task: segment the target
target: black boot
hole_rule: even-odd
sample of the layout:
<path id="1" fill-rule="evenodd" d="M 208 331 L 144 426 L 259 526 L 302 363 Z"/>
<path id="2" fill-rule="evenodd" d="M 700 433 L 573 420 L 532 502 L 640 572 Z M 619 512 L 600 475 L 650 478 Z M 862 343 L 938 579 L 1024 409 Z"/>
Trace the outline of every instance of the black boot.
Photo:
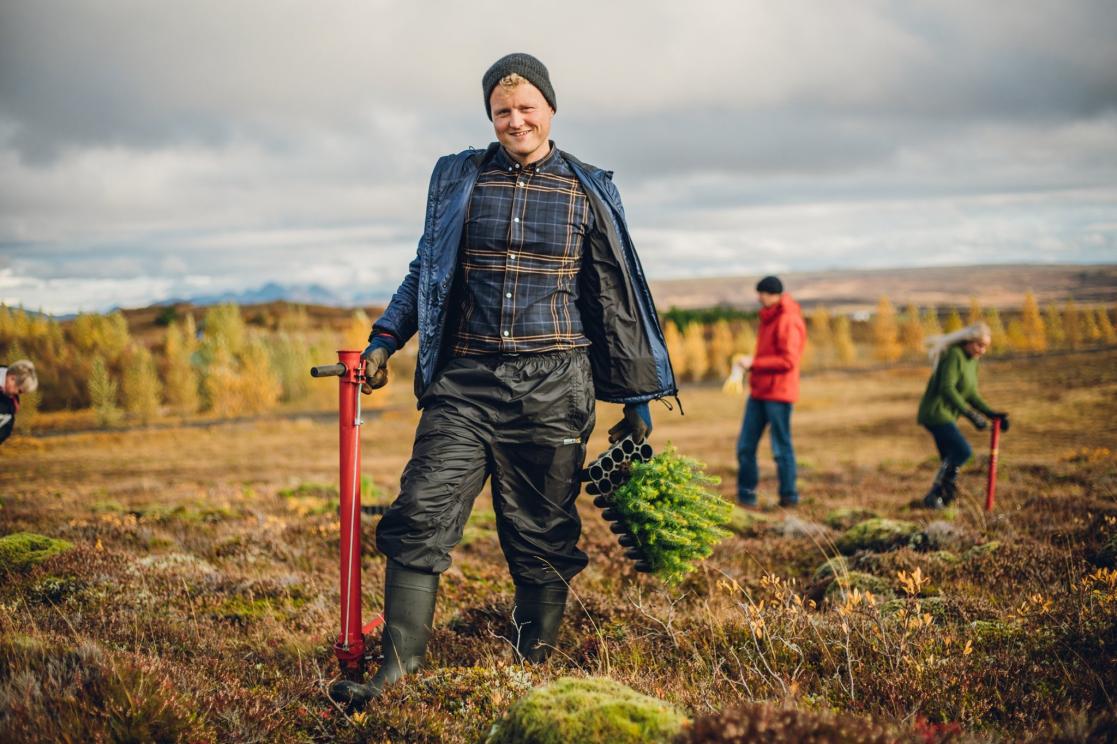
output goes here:
<path id="1" fill-rule="evenodd" d="M 568 589 L 565 584 L 516 586 L 515 598 L 514 621 L 518 632 L 517 650 L 521 658 L 532 663 L 541 663 L 549 656 L 554 647 L 566 604 Z"/>
<path id="2" fill-rule="evenodd" d="M 944 505 L 948 505 L 957 499 L 957 485 L 956 481 L 960 467 L 944 463 L 943 467 L 945 471 L 942 480 L 942 493 L 941 497 Z"/>
<path id="3" fill-rule="evenodd" d="M 946 504 L 943 496 L 944 492 L 944 481 L 949 466 L 944 460 L 941 464 L 936 474 L 931 488 L 923 498 L 923 503 L 927 508 L 936 509 L 942 509 Z"/>
<path id="4" fill-rule="evenodd" d="M 384 624 L 382 639 L 383 660 L 380 669 L 366 685 L 344 680 L 331 686 L 330 697 L 355 709 L 362 708 L 372 699 L 378 696 L 384 687 L 395 682 L 406 674 L 413 672 L 422 664 L 431 630 L 440 575 L 412 570 L 390 559 L 386 570 Z"/>

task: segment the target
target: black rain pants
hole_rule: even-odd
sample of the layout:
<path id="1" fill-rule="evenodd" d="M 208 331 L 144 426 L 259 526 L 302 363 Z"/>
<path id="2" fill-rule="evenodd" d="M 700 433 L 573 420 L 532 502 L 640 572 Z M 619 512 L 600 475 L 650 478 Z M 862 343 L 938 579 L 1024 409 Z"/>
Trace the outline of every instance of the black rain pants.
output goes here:
<path id="1" fill-rule="evenodd" d="M 584 352 L 555 352 L 551 353 L 455 358 L 444 368 L 421 400 L 422 414 L 416 433 L 412 456 L 402 476 L 400 494 L 382 518 L 377 531 L 376 546 L 383 554 L 414 570 L 442 573 L 451 565 L 450 553 L 460 540 L 475 499 L 489 476 L 500 543 L 516 585 L 539 585 L 569 581 L 586 566 L 588 558 L 577 546 L 582 526 L 575 504 L 580 488 L 579 475 L 585 459 L 587 441 L 595 425 L 593 380 L 589 360 Z"/>

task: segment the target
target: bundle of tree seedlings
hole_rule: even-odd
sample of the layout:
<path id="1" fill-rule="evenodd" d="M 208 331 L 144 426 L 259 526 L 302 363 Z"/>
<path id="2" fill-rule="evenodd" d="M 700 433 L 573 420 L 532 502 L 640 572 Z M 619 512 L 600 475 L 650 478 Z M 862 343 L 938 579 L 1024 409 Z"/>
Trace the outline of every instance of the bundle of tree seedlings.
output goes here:
<path id="1" fill-rule="evenodd" d="M 653 574 L 670 583 L 676 583 L 695 568 L 696 562 L 710 555 L 715 545 L 730 534 L 724 527 L 729 521 L 733 506 L 709 488 L 720 483 L 718 478 L 705 474 L 703 463 L 681 455 L 671 446 L 654 457 L 649 444 L 624 439 L 596 459 L 586 471 L 590 481 L 587 491 L 595 496 L 594 504 L 605 510 L 603 516 L 612 523 L 612 531 L 617 534 L 627 557 L 635 561 L 637 570 Z"/>

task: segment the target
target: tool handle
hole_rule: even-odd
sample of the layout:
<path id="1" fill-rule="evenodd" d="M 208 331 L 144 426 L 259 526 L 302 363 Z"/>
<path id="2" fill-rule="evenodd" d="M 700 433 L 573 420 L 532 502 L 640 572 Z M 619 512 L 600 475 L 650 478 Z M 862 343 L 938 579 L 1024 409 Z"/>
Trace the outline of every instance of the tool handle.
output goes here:
<path id="1" fill-rule="evenodd" d="M 321 365 L 312 367 L 310 372 L 312 377 L 316 378 L 330 376 L 341 376 L 347 373 L 346 365 L 340 363 L 329 365 Z"/>

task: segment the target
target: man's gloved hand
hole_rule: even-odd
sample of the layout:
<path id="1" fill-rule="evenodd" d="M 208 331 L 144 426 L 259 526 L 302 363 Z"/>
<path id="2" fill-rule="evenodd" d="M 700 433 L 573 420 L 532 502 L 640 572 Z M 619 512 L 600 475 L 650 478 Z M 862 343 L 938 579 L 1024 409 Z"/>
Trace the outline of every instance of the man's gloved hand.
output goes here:
<path id="1" fill-rule="evenodd" d="M 365 362 L 365 381 L 362 385 L 362 393 L 367 394 L 386 385 L 388 381 L 388 374 L 387 361 L 390 355 L 389 351 L 383 344 L 373 343 L 369 344 L 360 356 Z"/>
<path id="2" fill-rule="evenodd" d="M 979 412 L 975 410 L 969 410 L 962 413 L 967 418 L 976 429 L 980 431 L 986 429 L 988 425 L 988 420 Z"/>
<path id="3" fill-rule="evenodd" d="M 1001 431 L 1006 432 L 1008 431 L 1010 425 L 1008 412 L 993 412 L 991 415 L 992 418 L 1000 421 L 1000 427 Z"/>
<path id="4" fill-rule="evenodd" d="M 646 402 L 637 404 L 627 404 L 624 408 L 624 418 L 609 430 L 609 443 L 616 443 L 630 434 L 635 441 L 639 442 L 646 439 L 652 428 L 651 416 L 648 404 Z"/>

